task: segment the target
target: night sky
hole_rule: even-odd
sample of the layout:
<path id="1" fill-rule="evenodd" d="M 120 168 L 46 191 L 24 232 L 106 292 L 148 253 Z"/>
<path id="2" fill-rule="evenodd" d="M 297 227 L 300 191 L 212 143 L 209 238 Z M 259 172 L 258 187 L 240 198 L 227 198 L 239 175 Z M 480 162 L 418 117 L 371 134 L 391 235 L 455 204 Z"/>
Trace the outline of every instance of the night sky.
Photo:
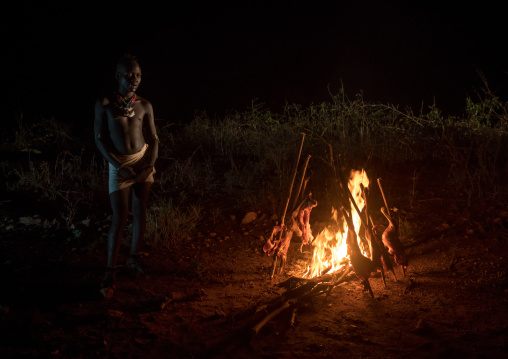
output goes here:
<path id="1" fill-rule="evenodd" d="M 502 96 L 507 93 L 508 59 L 506 48 L 507 23 L 504 8 L 484 3 L 446 5 L 444 0 L 439 3 L 407 1 L 396 5 L 380 1 L 314 1 L 303 4 L 287 1 L 192 1 L 153 6 L 146 1 L 134 8 L 130 3 L 102 4 L 85 3 L 58 5 L 40 1 L 37 5 L 23 5 L 10 13 L 4 12 L 7 21 L 3 23 L 5 68 L 8 95 L 4 96 L 10 119 L 22 112 L 26 118 L 51 117 L 83 126 L 93 120 L 93 105 L 96 98 L 114 88 L 114 70 L 117 59 L 125 52 L 133 53 L 139 58 L 144 74 L 138 94 L 151 100 L 157 118 L 176 123 L 189 122 L 195 111 L 205 110 L 211 116 L 221 116 L 229 110 L 245 110 L 253 100 L 274 111 L 279 111 L 286 102 L 307 105 L 331 100 L 329 92 L 336 94 L 342 83 L 350 99 L 362 90 L 365 101 L 397 104 L 402 108 L 410 106 L 417 112 L 422 105 L 426 108 L 434 103 L 447 114 L 462 114 L 466 97 L 482 86 L 477 71 L 484 73 L 492 88 Z"/>

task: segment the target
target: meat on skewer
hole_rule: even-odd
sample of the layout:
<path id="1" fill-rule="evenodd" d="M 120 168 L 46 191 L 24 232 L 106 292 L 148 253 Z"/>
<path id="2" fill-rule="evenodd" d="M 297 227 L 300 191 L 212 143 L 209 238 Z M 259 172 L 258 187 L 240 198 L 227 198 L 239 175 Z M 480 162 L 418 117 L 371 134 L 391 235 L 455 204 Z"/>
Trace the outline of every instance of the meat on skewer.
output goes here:
<path id="1" fill-rule="evenodd" d="M 374 229 L 376 227 L 368 211 L 369 197 L 369 189 L 362 184 L 360 185 L 365 203 L 364 209 L 367 225 L 365 231 L 365 236 L 369 244 L 371 259 L 376 266 L 376 267 L 381 269 L 381 273 L 384 285 L 386 287 L 385 271 L 392 271 L 396 282 L 397 280 L 393 267 L 385 247 L 382 242 L 382 231 L 378 236 Z"/>
<path id="2" fill-rule="evenodd" d="M 374 297 L 369 281 L 372 272 L 376 271 L 376 266 L 370 259 L 366 257 L 362 254 L 358 244 L 357 236 L 354 230 L 354 227 L 352 222 L 345 210 L 343 210 L 344 218 L 345 216 L 348 226 L 348 232 L 347 236 L 346 241 L 348 247 L 348 251 L 353 269 L 356 275 L 364 286 L 364 291 L 369 291 L 372 297 Z"/>
<path id="3" fill-rule="evenodd" d="M 301 239 L 302 237 L 302 245 L 312 243 L 314 238 L 310 226 L 310 213 L 313 208 L 317 206 L 317 201 L 316 201 L 309 197 L 309 198 L 306 202 L 304 207 L 299 210 L 298 215 L 298 220 L 301 227 L 302 234 Z"/>
<path id="4" fill-rule="evenodd" d="M 381 252 L 381 261 L 385 269 L 393 274 L 395 281 L 398 281 L 391 261 L 387 250 L 382 240 L 382 236 L 386 228 L 386 226 L 380 224 L 376 225 L 372 228 L 373 235 L 376 242 Z"/>
<path id="5" fill-rule="evenodd" d="M 393 219 L 389 215 L 384 207 L 380 210 L 387 219 L 388 219 L 389 223 L 388 227 L 384 231 L 382 235 L 382 240 L 385 246 L 388 247 L 390 254 L 393 254 L 395 263 L 402 266 L 404 277 L 405 275 L 405 270 L 408 265 L 408 261 L 403 247 L 398 235 L 398 226 L 394 223 Z"/>

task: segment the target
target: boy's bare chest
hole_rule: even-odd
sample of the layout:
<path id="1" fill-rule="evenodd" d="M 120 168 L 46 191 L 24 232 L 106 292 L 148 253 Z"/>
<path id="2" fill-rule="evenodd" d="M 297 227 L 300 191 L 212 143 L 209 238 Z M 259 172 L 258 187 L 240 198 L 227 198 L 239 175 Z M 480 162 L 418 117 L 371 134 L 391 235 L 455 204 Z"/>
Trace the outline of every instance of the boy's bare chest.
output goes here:
<path id="1" fill-rule="evenodd" d="M 142 106 L 136 106 L 136 105 L 132 107 L 132 110 L 129 114 L 125 113 L 124 109 L 120 108 L 117 106 L 110 106 L 107 111 L 108 123 L 115 127 L 133 127 L 142 126 L 143 119 L 144 115 L 144 110 Z"/>

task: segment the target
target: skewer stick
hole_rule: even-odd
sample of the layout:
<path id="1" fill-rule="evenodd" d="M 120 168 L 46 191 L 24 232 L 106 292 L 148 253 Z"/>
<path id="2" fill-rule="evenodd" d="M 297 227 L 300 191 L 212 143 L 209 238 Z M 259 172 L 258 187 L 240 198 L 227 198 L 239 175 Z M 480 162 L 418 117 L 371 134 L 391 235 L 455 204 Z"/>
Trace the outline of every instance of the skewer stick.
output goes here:
<path id="1" fill-rule="evenodd" d="M 301 178 L 299 187 L 297 192 L 293 201 L 293 204 L 291 208 L 294 210 L 299 200 L 301 193 L 303 198 L 303 196 L 302 189 L 305 178 L 305 176 L 309 161 L 311 157 L 311 155 L 308 155 L 304 166 Z M 304 190 L 305 192 L 305 187 Z"/>
<path id="2" fill-rule="evenodd" d="M 387 267 L 388 270 L 392 272 L 395 281 L 397 281 L 397 278 L 394 270 L 393 267 L 390 262 L 390 259 L 383 244 L 382 243 L 378 243 L 379 248 L 380 247 L 382 259 Z M 383 280 L 386 288 L 386 283 L 385 279 L 383 265 L 381 268 L 383 276 Z M 371 224 L 374 225 L 374 223 L 371 216 L 369 214 Z M 372 234 L 375 241 L 375 235 L 373 230 L 372 229 Z"/>
<path id="3" fill-rule="evenodd" d="M 284 221 L 290 201 L 293 188 L 295 179 L 302 150 L 305 137 L 306 134 L 302 132 L 302 138 L 300 146 L 299 151 L 295 164 L 291 182 L 287 199 L 285 207 L 283 214 L 281 218 L 281 227 L 282 229 L 279 235 L 279 245 L 276 250 L 274 254 L 274 258 L 272 267 L 272 271 L 271 278 L 273 279 L 275 272 L 279 251 L 280 243 L 284 229 Z"/>
<path id="4" fill-rule="evenodd" d="M 378 185 L 380 189 L 380 191 L 382 195 L 387 212 L 387 213 L 391 220 L 391 217 L 392 219 L 390 209 L 387 202 L 383 189 L 381 183 L 381 178 L 378 178 L 377 181 Z"/>
<path id="5" fill-rule="evenodd" d="M 360 219 L 362 223 L 365 227 L 366 229 L 368 226 L 366 220 L 363 218 L 362 213 L 357 205 L 355 200 L 351 192 L 348 187 L 347 183 L 339 171 L 338 176 L 341 183 L 341 186 L 349 199 L 350 199 L 353 206 L 358 214 Z"/>
<path id="6" fill-rule="evenodd" d="M 376 261 L 382 262 L 380 267 L 383 283 L 385 288 L 387 287 L 386 282 L 383 265 L 383 261 L 381 257 L 382 255 L 382 250 L 378 244 L 375 240 L 375 236 L 373 230 L 373 226 L 374 226 L 369 210 L 368 189 L 361 183 L 360 185 L 365 203 L 365 210 L 366 220 L 368 225 L 366 229 L 368 236 L 366 235 L 368 237 L 371 257 L 371 260 L 374 261 L 375 260 L 374 255 L 374 246 L 379 249 L 379 254 L 380 258 L 376 258 Z"/>
<path id="7" fill-rule="evenodd" d="M 283 214 L 281 218 L 281 225 L 283 225 L 285 216 L 286 215 L 293 188 L 296 175 L 298 169 L 298 165 L 300 160 L 302 150 L 305 137 L 306 133 L 302 133 L 302 138 L 300 146 L 299 151 L 295 164 L 291 182 L 285 208 Z"/>

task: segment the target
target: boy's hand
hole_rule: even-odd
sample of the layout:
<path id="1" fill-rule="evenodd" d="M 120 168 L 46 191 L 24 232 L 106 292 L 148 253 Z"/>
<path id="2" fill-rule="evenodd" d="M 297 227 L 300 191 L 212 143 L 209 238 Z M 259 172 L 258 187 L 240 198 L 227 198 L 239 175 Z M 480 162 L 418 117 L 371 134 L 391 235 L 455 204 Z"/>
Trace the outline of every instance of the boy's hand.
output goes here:
<path id="1" fill-rule="evenodd" d="M 132 168 L 131 166 L 124 166 L 118 169 L 118 174 L 122 177 L 126 179 L 130 179 L 134 180 L 136 178 L 136 174 Z"/>
<path id="2" fill-rule="evenodd" d="M 153 169 L 153 167 L 149 166 L 147 166 L 142 169 L 137 176 L 136 181 L 137 182 L 142 182 L 146 180 L 151 173 L 152 175 Z"/>

